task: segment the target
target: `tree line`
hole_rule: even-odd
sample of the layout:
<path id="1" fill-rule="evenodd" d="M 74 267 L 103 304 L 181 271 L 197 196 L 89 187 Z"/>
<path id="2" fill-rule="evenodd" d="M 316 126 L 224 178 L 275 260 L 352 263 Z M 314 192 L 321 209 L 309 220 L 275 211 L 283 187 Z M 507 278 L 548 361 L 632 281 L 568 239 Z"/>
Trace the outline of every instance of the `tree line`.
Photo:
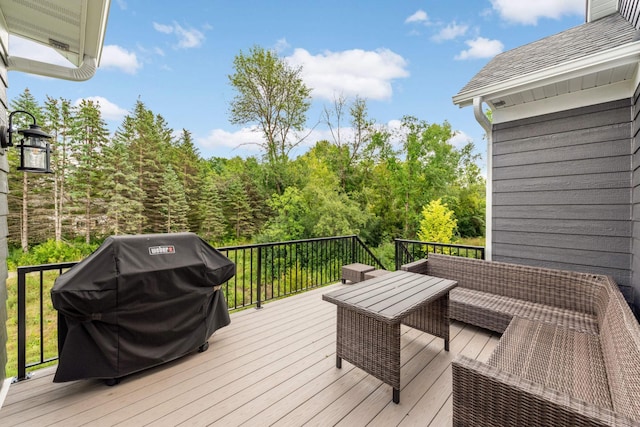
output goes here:
<path id="1" fill-rule="evenodd" d="M 214 245 L 287 240 L 339 235 L 358 234 L 374 248 L 396 237 L 417 238 L 424 207 L 439 199 L 454 213 L 459 237 L 484 235 L 484 183 L 471 142 L 459 148 L 450 143 L 454 133 L 447 121 L 437 124 L 406 115 L 398 129 L 379 124 L 368 115 L 366 99 L 338 97 L 324 109 L 323 121 L 332 138 L 314 142 L 305 153 L 292 159 L 290 152 L 309 136 L 303 135 L 310 90 L 300 81 L 300 69 L 292 69 L 272 52 L 257 47 L 236 57 L 235 72 L 228 80 L 237 92 L 230 109 L 230 121 L 236 124 L 257 123 L 264 140 L 261 157 L 202 158 L 188 129 L 175 132 L 160 113 L 151 111 L 140 98 L 111 135 L 96 102 L 87 99 L 74 106 L 70 100 L 47 97 L 41 106 L 27 88 L 9 104 L 12 110 L 28 110 L 52 139 L 52 174 L 37 175 L 17 172 L 17 150 L 9 149 L 8 235 L 10 244 L 27 252 L 29 247 L 49 240 L 97 242 L 112 234 L 124 234 L 193 231 Z M 14 119 L 17 128 L 27 127 L 18 114 Z"/>

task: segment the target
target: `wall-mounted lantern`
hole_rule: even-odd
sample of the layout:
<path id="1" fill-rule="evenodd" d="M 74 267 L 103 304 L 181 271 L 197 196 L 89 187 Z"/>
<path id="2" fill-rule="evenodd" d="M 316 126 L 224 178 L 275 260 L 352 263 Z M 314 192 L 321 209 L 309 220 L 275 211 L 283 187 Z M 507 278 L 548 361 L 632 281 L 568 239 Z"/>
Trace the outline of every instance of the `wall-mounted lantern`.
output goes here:
<path id="1" fill-rule="evenodd" d="M 46 133 L 37 125 L 35 117 L 30 112 L 20 110 L 12 112 L 9 116 L 9 127 L 0 126 L 0 147 L 5 148 L 13 146 L 12 139 L 12 134 L 16 131 L 12 127 L 12 120 L 14 115 L 18 113 L 27 114 L 32 118 L 33 122 L 28 129 L 16 130 L 23 137 L 17 146 L 20 150 L 20 165 L 17 170 L 35 173 L 53 173 L 50 169 L 50 156 L 51 152 L 48 140 L 52 137 Z"/>

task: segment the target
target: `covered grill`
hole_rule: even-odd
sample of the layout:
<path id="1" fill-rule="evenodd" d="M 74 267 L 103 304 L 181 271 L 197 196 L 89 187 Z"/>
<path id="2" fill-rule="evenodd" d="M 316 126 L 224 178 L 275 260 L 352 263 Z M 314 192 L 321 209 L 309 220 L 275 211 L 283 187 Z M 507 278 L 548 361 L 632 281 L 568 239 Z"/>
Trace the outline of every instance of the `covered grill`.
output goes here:
<path id="1" fill-rule="evenodd" d="M 109 237 L 94 253 L 56 279 L 51 294 L 53 305 L 58 312 L 60 321 L 59 348 L 59 364 L 53 382 L 60 382 L 90 378 L 115 379 L 178 358 L 199 348 L 206 349 L 207 341 L 216 330 L 230 323 L 227 305 L 219 286 L 235 275 L 235 264 L 192 232 Z"/>

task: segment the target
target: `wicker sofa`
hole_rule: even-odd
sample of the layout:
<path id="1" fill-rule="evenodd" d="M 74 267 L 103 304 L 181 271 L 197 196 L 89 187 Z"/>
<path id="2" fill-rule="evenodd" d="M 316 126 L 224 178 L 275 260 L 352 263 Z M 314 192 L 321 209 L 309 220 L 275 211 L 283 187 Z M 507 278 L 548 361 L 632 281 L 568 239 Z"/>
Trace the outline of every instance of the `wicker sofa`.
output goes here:
<path id="1" fill-rule="evenodd" d="M 453 384 L 453 426 L 529 426 L 533 425 L 566 426 L 623 426 L 640 425 L 640 327 L 612 278 L 605 276 L 430 254 L 428 259 L 402 266 L 404 270 L 457 280 L 459 286 L 450 292 L 449 317 L 502 333 L 499 343 L 486 363 L 458 355 L 452 364 Z"/>

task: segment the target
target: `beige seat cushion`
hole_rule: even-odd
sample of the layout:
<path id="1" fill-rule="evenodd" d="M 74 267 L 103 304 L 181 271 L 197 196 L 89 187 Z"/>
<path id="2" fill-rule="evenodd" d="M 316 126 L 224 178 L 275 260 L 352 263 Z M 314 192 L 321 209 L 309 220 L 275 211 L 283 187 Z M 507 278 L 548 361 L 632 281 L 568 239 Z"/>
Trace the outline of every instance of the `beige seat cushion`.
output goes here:
<path id="1" fill-rule="evenodd" d="M 503 335 L 499 343 L 487 363 L 492 366 L 530 380 L 536 383 L 569 395 L 581 400 L 606 408 L 613 409 L 603 357 L 598 336 L 548 324 L 515 317 Z"/>
<path id="2" fill-rule="evenodd" d="M 502 332 L 509 324 L 512 317 L 516 316 L 547 323 L 551 323 L 585 333 L 597 334 L 599 330 L 596 316 L 589 314 L 540 304 L 466 288 L 458 287 L 450 291 L 450 317 L 461 321 L 478 325 Z M 493 327 L 489 325 L 482 325 L 483 321 L 492 321 L 496 323 Z M 470 319 L 469 315 L 474 315 L 474 311 L 479 319 Z M 486 313 L 495 313 L 492 317 Z"/>

